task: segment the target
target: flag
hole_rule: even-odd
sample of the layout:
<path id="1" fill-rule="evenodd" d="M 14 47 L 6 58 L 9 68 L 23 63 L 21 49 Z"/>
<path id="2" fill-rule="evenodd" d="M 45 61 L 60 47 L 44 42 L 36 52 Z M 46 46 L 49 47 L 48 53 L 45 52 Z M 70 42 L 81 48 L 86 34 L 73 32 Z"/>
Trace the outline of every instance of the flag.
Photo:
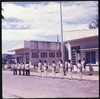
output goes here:
<path id="1" fill-rule="evenodd" d="M 58 56 L 60 56 L 60 52 L 61 52 L 60 48 L 60 44 L 59 39 L 57 34 L 57 42 L 58 52 Z"/>

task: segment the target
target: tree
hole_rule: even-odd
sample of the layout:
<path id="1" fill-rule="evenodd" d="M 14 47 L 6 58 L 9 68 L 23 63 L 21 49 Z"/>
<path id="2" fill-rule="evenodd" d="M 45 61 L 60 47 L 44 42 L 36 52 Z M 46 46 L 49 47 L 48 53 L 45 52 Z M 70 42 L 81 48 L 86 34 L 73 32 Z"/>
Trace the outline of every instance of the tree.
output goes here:
<path id="1" fill-rule="evenodd" d="M 1 13 L 1 19 L 5 19 L 3 15 Z M 3 10 L 1 7 L 1 12 Z"/>
<path id="2" fill-rule="evenodd" d="M 98 28 L 99 26 L 98 20 L 99 22 L 98 18 L 98 14 L 99 13 L 97 13 L 94 19 L 90 22 L 89 27 L 91 29 Z M 98 6 L 98 4 L 96 3 L 97 8 Z M 98 12 L 98 10 L 96 11 Z"/>

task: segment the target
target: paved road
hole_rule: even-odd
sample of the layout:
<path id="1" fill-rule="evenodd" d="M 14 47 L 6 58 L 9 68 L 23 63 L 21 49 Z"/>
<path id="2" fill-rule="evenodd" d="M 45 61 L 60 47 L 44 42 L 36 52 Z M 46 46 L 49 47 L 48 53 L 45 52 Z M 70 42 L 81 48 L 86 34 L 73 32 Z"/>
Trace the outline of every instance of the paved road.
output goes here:
<path id="1" fill-rule="evenodd" d="M 3 83 L 2 81 L 3 94 L 3 98 L 7 98 L 7 96 L 10 97 L 15 98 L 15 97 L 32 98 L 55 98 L 59 97 L 60 98 L 77 97 L 75 98 L 80 97 L 86 97 L 84 98 L 91 97 L 99 97 L 99 81 L 97 80 L 84 80 L 80 81 L 77 79 L 72 79 L 72 80 L 64 78 L 66 79 L 63 79 L 57 78 L 53 79 L 52 77 L 44 78 L 46 77 L 39 77 L 36 75 L 26 76 L 12 75 L 12 73 L 3 72 L 2 77 Z"/>

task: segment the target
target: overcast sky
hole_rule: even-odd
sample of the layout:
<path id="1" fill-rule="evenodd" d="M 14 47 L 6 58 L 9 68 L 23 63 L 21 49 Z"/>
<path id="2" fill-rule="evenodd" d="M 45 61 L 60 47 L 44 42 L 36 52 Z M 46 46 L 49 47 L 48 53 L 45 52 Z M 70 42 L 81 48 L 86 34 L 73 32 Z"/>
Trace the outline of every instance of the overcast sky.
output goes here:
<path id="1" fill-rule="evenodd" d="M 12 47 L 21 42 L 24 40 L 33 40 L 52 41 L 57 41 L 57 35 L 59 35 L 59 40 L 60 38 L 61 31 L 60 16 L 60 4 L 57 0 L 56 2 L 2 2 L 2 8 L 4 9 L 2 12 L 2 13 L 5 18 L 6 19 L 2 20 L 2 53 L 9 53 L 8 50 Z M 66 2 L 62 2 L 62 11 L 63 27 L 63 31 L 72 30 L 88 29 L 88 26 L 92 19 L 96 16 L 98 8 L 97 9 L 96 3 L 99 3 L 95 1 L 64 1 Z"/>

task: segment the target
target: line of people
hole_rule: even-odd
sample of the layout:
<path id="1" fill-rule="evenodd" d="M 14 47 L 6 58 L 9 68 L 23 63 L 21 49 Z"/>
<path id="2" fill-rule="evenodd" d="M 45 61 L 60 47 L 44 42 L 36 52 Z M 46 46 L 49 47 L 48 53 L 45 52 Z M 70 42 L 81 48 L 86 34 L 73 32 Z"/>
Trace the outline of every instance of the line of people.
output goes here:
<path id="1" fill-rule="evenodd" d="M 16 63 L 14 64 L 13 65 L 13 75 L 17 75 L 17 71 L 19 71 L 19 75 L 28 75 L 29 77 L 30 73 L 29 63 L 26 64 L 22 63 Z"/>
<path id="2" fill-rule="evenodd" d="M 57 65 L 55 62 L 56 61 L 52 61 L 51 67 L 52 65 L 52 77 L 55 78 L 56 76 L 56 70 L 57 66 L 59 66 L 61 77 L 62 78 L 64 78 L 65 75 L 68 74 L 72 80 L 72 76 L 73 66 L 71 62 L 71 60 L 65 61 L 65 63 L 62 63 L 64 62 L 60 59 Z M 84 61 L 80 62 L 82 61 L 79 59 L 76 65 L 79 76 L 79 79 L 82 80 L 82 70 L 84 67 L 84 70 L 86 70 L 86 66 L 85 68 L 86 65 L 85 62 L 85 58 Z M 46 61 L 44 61 L 44 65 L 41 60 L 38 62 L 38 70 L 40 78 L 42 75 L 42 66 L 44 66 L 44 69 L 45 77 L 47 77 L 47 74 L 48 66 Z"/>
<path id="3" fill-rule="evenodd" d="M 60 59 L 58 63 L 56 65 L 55 61 L 52 61 L 52 65 L 51 63 L 52 69 L 52 78 L 55 78 L 56 77 L 56 73 L 57 67 L 58 66 L 60 70 L 60 73 L 61 77 L 59 78 L 64 78 L 64 76 L 69 75 L 69 76 L 72 80 L 72 76 L 73 66 L 71 62 L 71 60 L 64 61 L 66 62 L 64 64 L 63 61 Z M 13 66 L 13 74 L 16 75 L 17 75 L 17 71 L 19 71 L 19 75 L 22 75 L 20 74 L 25 75 L 30 75 L 30 67 L 28 62 L 27 64 L 21 63 L 17 63 L 19 64 L 15 63 Z M 45 59 L 44 63 L 40 60 L 37 65 L 38 65 L 38 69 L 39 77 L 43 76 L 42 75 L 42 71 L 44 71 L 45 78 L 46 76 L 47 78 L 48 68 L 48 64 L 46 60 Z M 85 64 L 86 66 L 85 62 L 85 58 L 84 61 L 80 62 L 82 61 L 79 59 L 76 65 L 79 77 L 80 81 L 82 78 L 82 69 L 84 68 L 86 70 Z"/>

